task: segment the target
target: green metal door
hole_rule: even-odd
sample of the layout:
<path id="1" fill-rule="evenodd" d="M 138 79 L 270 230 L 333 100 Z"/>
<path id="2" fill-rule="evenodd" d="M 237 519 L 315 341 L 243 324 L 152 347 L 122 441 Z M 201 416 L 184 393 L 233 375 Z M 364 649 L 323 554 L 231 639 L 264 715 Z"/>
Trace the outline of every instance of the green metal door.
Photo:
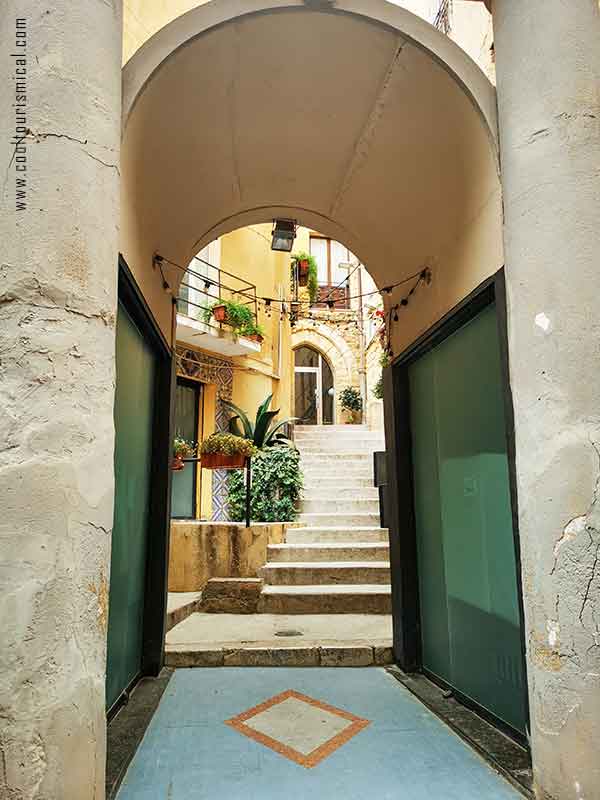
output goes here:
<path id="1" fill-rule="evenodd" d="M 115 452 L 115 505 L 112 541 L 109 605 L 106 699 L 108 709 L 112 706 L 126 688 L 140 672 L 142 660 L 143 626 L 147 552 L 156 364 L 153 352 L 123 306 L 119 304 L 116 335 Z"/>
<path id="2" fill-rule="evenodd" d="M 495 306 L 491 306 L 409 367 L 409 372 L 423 667 L 517 731 L 525 732 L 526 710 L 519 604 L 511 506 L 499 341 Z"/>

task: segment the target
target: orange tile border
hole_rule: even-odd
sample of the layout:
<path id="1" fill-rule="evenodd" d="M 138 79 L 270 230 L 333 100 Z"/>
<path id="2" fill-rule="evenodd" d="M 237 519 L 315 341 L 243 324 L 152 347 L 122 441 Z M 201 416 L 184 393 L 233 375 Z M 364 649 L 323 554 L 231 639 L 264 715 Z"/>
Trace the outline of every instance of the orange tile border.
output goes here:
<path id="1" fill-rule="evenodd" d="M 348 712 L 302 694 L 294 690 L 287 690 L 231 719 L 224 722 L 243 735 L 254 740 L 296 763 L 307 768 L 313 768 L 370 724 L 370 721 L 356 716 Z M 298 751 L 284 744 L 245 725 L 247 720 L 289 698 L 294 698 L 347 720 L 352 724 L 306 756 Z"/>

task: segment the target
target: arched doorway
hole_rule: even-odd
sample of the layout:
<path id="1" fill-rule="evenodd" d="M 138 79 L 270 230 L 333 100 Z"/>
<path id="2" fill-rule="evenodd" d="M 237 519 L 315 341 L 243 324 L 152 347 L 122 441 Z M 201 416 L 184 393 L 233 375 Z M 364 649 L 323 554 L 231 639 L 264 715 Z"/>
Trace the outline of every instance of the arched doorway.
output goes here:
<path id="1" fill-rule="evenodd" d="M 320 352 L 310 346 L 302 345 L 294 350 L 294 411 L 297 425 L 322 425 L 335 424 L 335 392 L 333 372 L 330 364 Z"/>

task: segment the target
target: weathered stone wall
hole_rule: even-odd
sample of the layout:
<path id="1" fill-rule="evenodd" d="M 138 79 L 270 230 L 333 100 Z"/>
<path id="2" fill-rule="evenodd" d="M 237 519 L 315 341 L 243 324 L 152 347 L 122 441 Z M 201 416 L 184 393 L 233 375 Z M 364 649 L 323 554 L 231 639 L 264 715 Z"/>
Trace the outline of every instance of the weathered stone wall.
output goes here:
<path id="1" fill-rule="evenodd" d="M 382 369 L 380 361 L 382 353 L 382 347 L 378 336 L 376 334 L 368 344 L 366 350 L 367 394 L 367 419 L 369 426 L 372 430 L 382 430 L 384 426 L 383 417 L 383 400 L 374 397 L 373 390 L 375 386 L 382 376 Z"/>
<path id="2" fill-rule="evenodd" d="M 196 521 L 172 521 L 171 528 L 169 571 L 169 591 L 178 592 L 200 591 L 212 577 L 257 578 L 258 570 L 267 562 L 267 545 L 282 543 L 285 535 L 286 523 L 256 523 L 247 528 L 241 523 L 211 523 Z"/>
<path id="3" fill-rule="evenodd" d="M 317 349 L 328 361 L 333 371 L 335 394 L 335 422 L 340 424 L 344 421 L 338 394 L 343 388 L 350 386 L 360 389 L 361 346 L 357 311 L 335 311 L 312 309 L 309 314 L 298 321 L 292 331 L 292 349 L 304 345 Z"/>
<path id="4" fill-rule="evenodd" d="M 532 744 L 538 797 L 581 800 L 600 797 L 600 517 L 598 490 L 600 478 L 600 318 L 598 300 L 600 293 L 600 10 L 595 0 L 565 3 L 560 0 L 493 0 L 505 217 L 505 239 L 511 381 L 514 400 L 520 535 L 526 620 Z"/>
<path id="5" fill-rule="evenodd" d="M 2 155 L 2 211 L 0 215 L 0 507 L 0 618 L 3 624 L 0 651 L 0 794 L 3 800 L 100 800 L 104 795 L 105 743 L 105 681 L 110 542 L 113 515 L 113 422 L 120 119 L 121 2 L 4 0 L 0 13 L 0 36 L 4 49 L 0 99 L 0 148 Z M 20 176 L 26 179 L 26 209 L 15 211 L 15 179 Z M 24 102 L 25 122 L 16 122 L 16 102 Z M 16 38 L 16 18 L 22 19 L 26 38 Z"/>

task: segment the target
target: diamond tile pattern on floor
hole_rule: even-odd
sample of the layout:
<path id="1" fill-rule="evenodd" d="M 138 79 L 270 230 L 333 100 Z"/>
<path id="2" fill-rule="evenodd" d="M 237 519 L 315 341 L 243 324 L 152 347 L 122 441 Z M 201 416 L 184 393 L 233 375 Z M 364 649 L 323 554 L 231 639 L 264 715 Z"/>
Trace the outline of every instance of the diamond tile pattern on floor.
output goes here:
<path id="1" fill-rule="evenodd" d="M 292 690 L 288 690 L 225 722 L 240 733 L 270 748 L 281 755 L 307 768 L 313 768 L 369 725 L 369 721 Z"/>

